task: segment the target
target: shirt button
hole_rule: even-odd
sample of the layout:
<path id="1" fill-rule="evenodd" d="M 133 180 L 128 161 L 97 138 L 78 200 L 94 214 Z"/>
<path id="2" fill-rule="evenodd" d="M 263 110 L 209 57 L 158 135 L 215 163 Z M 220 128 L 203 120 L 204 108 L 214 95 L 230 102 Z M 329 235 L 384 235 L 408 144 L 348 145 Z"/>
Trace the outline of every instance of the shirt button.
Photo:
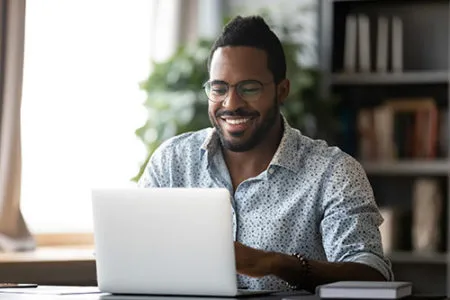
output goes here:
<path id="1" fill-rule="evenodd" d="M 271 168 L 268 170 L 269 174 L 273 174 L 274 173 L 274 169 L 272 168 Z"/>

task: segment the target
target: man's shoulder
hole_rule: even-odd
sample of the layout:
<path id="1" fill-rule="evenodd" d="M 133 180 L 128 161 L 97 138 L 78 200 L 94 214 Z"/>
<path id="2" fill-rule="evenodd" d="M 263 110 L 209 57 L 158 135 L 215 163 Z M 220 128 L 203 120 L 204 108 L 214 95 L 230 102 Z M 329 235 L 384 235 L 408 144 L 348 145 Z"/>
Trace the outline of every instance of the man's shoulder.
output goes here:
<path id="1" fill-rule="evenodd" d="M 341 175 L 346 177 L 350 173 L 360 176 L 364 175 L 365 172 L 360 162 L 355 158 L 337 146 L 333 146 L 323 140 L 310 138 L 305 136 L 301 137 L 304 151 L 302 151 L 303 155 L 303 160 L 308 164 L 312 164 L 316 167 L 321 164 L 323 173 L 328 175 L 335 174 L 335 171 Z"/>
<path id="2" fill-rule="evenodd" d="M 314 165 L 314 170 L 323 169 L 339 161 L 346 160 L 354 160 L 353 157 L 348 154 L 335 145 L 331 145 L 324 139 L 310 137 L 304 134 L 298 129 L 291 126 L 285 119 L 285 131 L 282 143 L 282 148 L 281 159 L 285 164 L 290 165 L 292 170 L 300 169 L 303 173 L 305 165 L 309 166 Z"/>
<path id="3" fill-rule="evenodd" d="M 207 137 L 211 134 L 212 128 L 206 128 L 196 131 L 186 132 L 175 136 L 170 138 L 165 141 L 159 146 L 157 151 L 163 153 L 172 152 L 177 151 L 175 152 L 181 151 L 185 153 L 188 151 L 194 151 L 199 150 L 202 145 Z"/>
<path id="4" fill-rule="evenodd" d="M 346 169 L 360 169 L 361 167 L 359 161 L 336 145 L 331 145 L 323 139 L 316 139 L 302 135 L 298 139 L 298 149 L 300 149 L 299 154 L 303 163 L 302 165 L 314 165 L 315 169 L 322 165 L 322 171 L 324 171 L 337 168 Z"/>
<path id="5" fill-rule="evenodd" d="M 313 157 L 318 159 L 329 160 L 335 160 L 345 156 L 350 156 L 345 152 L 343 151 L 337 146 L 330 145 L 328 142 L 322 139 L 316 139 L 303 135 L 299 136 L 299 146 L 303 149 L 302 153 L 305 154 L 306 158 L 311 158 Z"/>

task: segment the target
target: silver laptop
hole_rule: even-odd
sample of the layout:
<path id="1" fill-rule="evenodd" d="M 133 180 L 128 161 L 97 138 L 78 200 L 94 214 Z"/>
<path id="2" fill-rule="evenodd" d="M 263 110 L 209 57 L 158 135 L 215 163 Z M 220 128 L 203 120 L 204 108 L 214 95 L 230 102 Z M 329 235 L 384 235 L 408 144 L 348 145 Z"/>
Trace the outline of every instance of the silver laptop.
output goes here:
<path id="1" fill-rule="evenodd" d="M 191 295 L 196 296 L 234 296 L 271 293 L 268 291 L 239 290 L 237 286 L 232 225 L 232 216 L 229 192 L 225 189 L 179 188 L 133 188 L 129 189 L 97 189 L 92 191 L 93 217 L 98 288 L 104 292 L 115 294 Z"/>

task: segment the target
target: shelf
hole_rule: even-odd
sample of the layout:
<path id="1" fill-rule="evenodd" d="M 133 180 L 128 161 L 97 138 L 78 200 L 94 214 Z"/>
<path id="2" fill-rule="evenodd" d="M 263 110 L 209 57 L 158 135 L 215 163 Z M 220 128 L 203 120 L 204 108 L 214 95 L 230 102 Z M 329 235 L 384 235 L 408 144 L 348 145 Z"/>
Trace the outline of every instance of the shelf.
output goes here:
<path id="1" fill-rule="evenodd" d="M 398 252 L 393 252 L 385 255 L 390 259 L 392 263 L 415 264 L 443 264 L 443 265 L 447 263 L 447 253 L 423 253 L 425 254 L 420 253 L 408 252 L 409 251 L 402 252 Z"/>
<path id="2" fill-rule="evenodd" d="M 383 85 L 406 84 L 448 84 L 449 80 L 449 72 L 445 71 L 425 71 L 421 72 L 390 73 L 344 73 L 340 74 L 336 73 L 331 76 L 331 83 L 335 85 Z"/>
<path id="3" fill-rule="evenodd" d="M 367 174 L 372 175 L 412 175 L 416 174 L 421 175 L 445 175 L 449 174 L 450 166 L 450 162 L 447 160 L 441 160 L 419 161 L 409 160 L 411 161 L 392 161 L 382 162 L 378 161 L 370 162 L 363 162 L 361 163 L 365 170 Z"/>
<path id="4" fill-rule="evenodd" d="M 371 1 L 373 0 L 332 0 L 332 2 L 364 2 Z"/>

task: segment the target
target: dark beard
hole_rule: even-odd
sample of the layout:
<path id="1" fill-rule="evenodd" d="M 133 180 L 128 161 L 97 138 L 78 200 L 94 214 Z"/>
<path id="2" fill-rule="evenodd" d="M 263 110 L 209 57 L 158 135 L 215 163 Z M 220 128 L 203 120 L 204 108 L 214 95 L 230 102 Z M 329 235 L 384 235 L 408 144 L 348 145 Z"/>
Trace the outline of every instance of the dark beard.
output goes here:
<path id="1" fill-rule="evenodd" d="M 276 95 L 274 99 L 274 104 L 270 110 L 260 126 L 256 130 L 249 140 L 243 143 L 232 143 L 226 140 L 222 129 L 217 123 L 215 119 L 210 120 L 213 125 L 218 133 L 222 147 L 233 152 L 243 152 L 248 151 L 252 149 L 258 145 L 264 138 L 270 130 L 275 124 L 277 117 L 279 114 L 279 107 Z M 216 118 L 220 117 L 220 115 L 229 115 L 240 116 L 245 117 L 255 115 L 239 110 L 231 113 L 230 112 L 223 114 L 216 114 Z M 237 133 L 233 136 L 238 137 L 242 135 L 242 133 Z"/>

